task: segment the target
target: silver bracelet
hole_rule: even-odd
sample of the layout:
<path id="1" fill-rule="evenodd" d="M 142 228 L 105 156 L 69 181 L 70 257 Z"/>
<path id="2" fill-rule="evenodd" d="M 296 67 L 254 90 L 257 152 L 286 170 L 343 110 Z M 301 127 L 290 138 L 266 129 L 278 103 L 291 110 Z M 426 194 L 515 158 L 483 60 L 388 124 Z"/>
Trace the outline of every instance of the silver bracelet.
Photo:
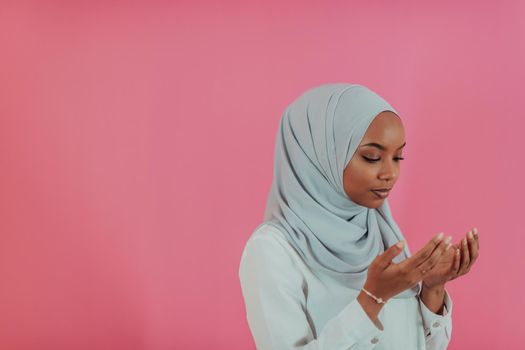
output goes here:
<path id="1" fill-rule="evenodd" d="M 380 297 L 377 297 L 375 296 L 364 288 L 362 288 L 363 291 L 372 298 L 377 302 L 375 303 L 385 304 L 387 303 Z"/>

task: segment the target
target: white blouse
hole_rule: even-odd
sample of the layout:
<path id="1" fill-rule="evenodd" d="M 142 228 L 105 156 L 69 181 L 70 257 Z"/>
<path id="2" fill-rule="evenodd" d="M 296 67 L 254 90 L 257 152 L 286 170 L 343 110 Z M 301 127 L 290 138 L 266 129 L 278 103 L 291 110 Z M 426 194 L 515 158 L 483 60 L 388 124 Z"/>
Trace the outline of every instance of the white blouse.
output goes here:
<path id="1" fill-rule="evenodd" d="M 356 298 L 360 291 L 340 285 L 328 277 L 320 279 L 314 275 L 290 244 L 286 240 L 283 232 L 274 226 L 264 223 L 257 227 L 245 245 L 240 262 L 239 276 L 246 309 L 247 321 L 258 350 L 303 349 L 333 350 L 390 349 L 402 350 L 421 349 L 433 350 L 446 349 L 451 337 L 452 327 L 452 301 L 449 294 L 445 291 L 445 310 L 444 315 L 435 314 L 427 308 L 418 296 L 406 299 L 391 298 L 382 308 L 378 316 L 384 330 L 379 329 L 367 315 Z"/>

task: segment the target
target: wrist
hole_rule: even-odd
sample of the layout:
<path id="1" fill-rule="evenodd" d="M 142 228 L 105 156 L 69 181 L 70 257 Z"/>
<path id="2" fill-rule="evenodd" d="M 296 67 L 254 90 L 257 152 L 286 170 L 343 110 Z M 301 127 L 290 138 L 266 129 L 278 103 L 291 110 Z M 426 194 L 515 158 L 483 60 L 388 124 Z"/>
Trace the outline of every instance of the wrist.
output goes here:
<path id="1" fill-rule="evenodd" d="M 361 291 L 368 295 L 371 298 L 377 303 L 384 304 L 386 303 L 386 300 L 382 300 L 384 299 L 381 297 L 379 297 L 369 291 L 365 288 L 363 287 Z"/>
<path id="2" fill-rule="evenodd" d="M 359 303 L 365 312 L 372 321 L 378 328 L 382 330 L 382 326 L 378 319 L 378 315 L 382 308 L 384 304 L 378 303 L 365 293 L 361 291 L 356 298 Z"/>
<path id="3" fill-rule="evenodd" d="M 376 298 L 380 298 L 385 302 L 387 302 L 390 298 L 390 296 L 386 295 L 385 296 L 385 292 L 378 291 L 375 283 L 368 280 L 367 280 L 363 286 L 361 292 L 361 294 L 366 294 L 364 295 L 373 302 L 376 302 L 376 300 L 370 296 L 365 292 L 362 290 L 365 290 L 369 292 L 375 296 Z"/>
<path id="4" fill-rule="evenodd" d="M 425 291 L 437 293 L 444 292 L 445 290 L 445 286 L 444 284 L 440 284 L 432 286 L 430 286 L 426 285 L 423 281 L 422 286 L 422 291 Z"/>
<path id="5" fill-rule="evenodd" d="M 445 292 L 444 285 L 436 286 L 430 288 L 423 285 L 422 289 L 420 293 L 420 298 L 427 307 L 428 309 L 437 314 L 441 315 L 443 311 L 444 303 Z"/>

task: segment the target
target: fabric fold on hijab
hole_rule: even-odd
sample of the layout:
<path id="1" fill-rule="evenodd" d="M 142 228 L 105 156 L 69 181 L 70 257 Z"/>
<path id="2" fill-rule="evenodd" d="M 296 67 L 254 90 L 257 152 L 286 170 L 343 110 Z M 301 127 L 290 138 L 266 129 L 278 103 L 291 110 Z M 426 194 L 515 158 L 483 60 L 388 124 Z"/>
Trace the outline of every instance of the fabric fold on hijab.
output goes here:
<path id="1" fill-rule="evenodd" d="M 382 111 L 390 111 L 399 115 L 390 104 L 373 91 L 362 85 L 345 83 L 330 83 L 309 89 L 287 106 L 280 119 L 275 145 L 273 179 L 265 209 L 264 220 L 282 230 L 290 243 L 314 272 L 332 277 L 345 286 L 359 290 L 365 284 L 368 267 L 374 259 L 386 249 L 404 238 L 393 217 L 386 198 L 378 209 L 364 207 L 352 201 L 344 191 L 343 182 L 343 171 L 351 159 L 373 119 Z M 399 294 L 395 298 L 407 298 L 416 295 L 420 288 L 419 284 Z M 392 261 L 398 263 L 411 255 L 406 243 L 404 251 Z"/>

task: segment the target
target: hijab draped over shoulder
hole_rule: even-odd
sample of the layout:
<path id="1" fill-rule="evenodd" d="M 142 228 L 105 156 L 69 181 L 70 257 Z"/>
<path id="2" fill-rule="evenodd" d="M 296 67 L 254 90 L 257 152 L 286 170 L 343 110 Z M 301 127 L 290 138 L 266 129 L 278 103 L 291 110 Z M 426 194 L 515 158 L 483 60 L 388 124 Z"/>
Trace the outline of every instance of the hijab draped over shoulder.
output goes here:
<path id="1" fill-rule="evenodd" d="M 350 288 L 361 289 L 366 281 L 367 270 L 372 261 L 386 249 L 404 238 L 392 215 L 386 198 L 378 209 L 364 207 L 352 201 L 344 191 L 343 182 L 343 171 L 351 159 L 373 119 L 383 111 L 390 111 L 399 116 L 390 104 L 365 86 L 345 83 L 333 83 L 315 87 L 308 90 L 287 106 L 280 120 L 276 137 L 273 179 L 264 214 L 264 221 L 276 226 L 285 233 L 286 238 L 313 271 L 321 275 L 328 275 Z M 419 284 L 397 295 L 396 299 L 411 297 L 419 292 Z M 397 263 L 411 255 L 406 243 L 404 251 L 392 260 Z"/>

